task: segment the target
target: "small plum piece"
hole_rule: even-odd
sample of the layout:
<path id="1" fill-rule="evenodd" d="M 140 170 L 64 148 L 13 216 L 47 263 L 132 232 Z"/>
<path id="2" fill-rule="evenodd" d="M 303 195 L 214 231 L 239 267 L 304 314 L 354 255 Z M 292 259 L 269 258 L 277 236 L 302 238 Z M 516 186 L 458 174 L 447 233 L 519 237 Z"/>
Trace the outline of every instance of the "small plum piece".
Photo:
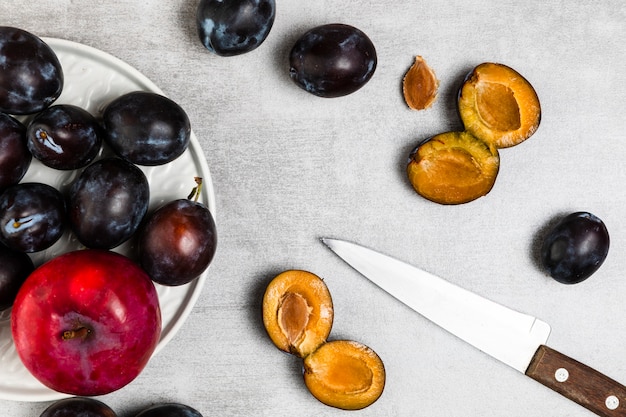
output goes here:
<path id="1" fill-rule="evenodd" d="M 161 314 L 157 291 L 149 276 L 134 262 L 125 256 L 114 252 L 94 249 L 83 249 L 62 254 L 48 261 L 36 269 L 26 280 L 19 291 L 14 304 L 11 317 L 11 330 L 17 353 L 26 369 L 43 384 L 53 390 L 71 395 L 92 396 L 108 394 L 125 386 L 135 379 L 144 368 L 155 350 L 161 334 Z"/>
<path id="2" fill-rule="evenodd" d="M 429 67 L 424 59 L 420 56 L 416 56 L 415 61 L 403 78 L 403 92 L 404 98 L 409 108 L 416 110 L 423 110 L 429 108 L 434 102 L 437 96 L 439 82 L 433 70 Z"/>
<path id="3" fill-rule="evenodd" d="M 301 88 L 316 96 L 330 98 L 344 96 L 352 93 L 363 87 L 373 77 L 377 64 L 377 54 L 373 43 L 365 33 L 354 27 L 344 24 L 326 24 L 314 28 L 303 34 L 296 42 L 290 51 L 289 60 L 290 65 L 289 74 L 292 80 Z"/>
<path id="4" fill-rule="evenodd" d="M 53 403 L 44 410 L 40 417 L 117 417 L 117 415 L 109 406 L 102 402 L 93 398 L 87 397 L 73 397 L 59 400 Z"/>
<path id="5" fill-rule="evenodd" d="M 213 259 L 217 246 L 217 234 L 216 225 L 209 209 L 204 205 L 194 200 L 188 199 L 177 199 L 162 206 L 149 216 L 146 223 L 139 233 L 138 244 L 139 262 L 153 280 L 160 284 L 170 286 L 177 286 L 189 283 L 207 269 Z M 201 178 L 196 178 L 197 183 L 201 186 Z M 194 193 L 200 194 L 198 189 Z"/>
<path id="6" fill-rule="evenodd" d="M 101 149 L 103 134 L 101 127 L 94 116 L 87 111 L 77 106 L 66 104 L 60 104 L 49 107 L 38 114 L 27 127 L 27 145 L 33 156 L 45 165 L 55 169 L 64 170 L 71 170 L 85 167 L 95 159 Z"/>
<path id="7" fill-rule="evenodd" d="M 35 35 L 22 29 L 4 26 L 0 26 L 0 112 L 17 115 L 24 115 L 37 113 L 52 104 L 61 94 L 64 82 L 63 70 L 56 54 L 45 42 Z"/>
<path id="8" fill-rule="evenodd" d="M 0 192 L 9 186 L 17 184 L 23 178 L 27 171 L 32 160 L 32 156 L 27 147 L 26 132 L 26 127 L 19 121 L 5 113 L 0 113 Z"/>
<path id="9" fill-rule="evenodd" d="M 13 250 L 3 245 L 0 245 L 0 311 L 6 310 L 12 306 L 14 301 L 21 286 L 26 279 L 34 269 L 33 263 L 30 257 L 24 252 Z"/>
<path id="10" fill-rule="evenodd" d="M 602 220 L 593 214 L 586 212 L 575 212 L 564 217 L 548 232 L 544 239 L 541 251 L 541 259 L 544 267 L 548 274 L 557 281 L 566 284 L 576 284 L 585 280 L 598 270 L 605 260 L 608 254 L 610 243 L 608 231 Z"/>
<path id="11" fill-rule="evenodd" d="M 197 29 L 200 40 L 207 49 L 217 55 L 227 57 L 247 53 L 259 47 L 267 38 L 274 23 L 276 8 L 275 0 L 201 0 L 197 9 L 196 18 Z"/>
<path id="12" fill-rule="evenodd" d="M 29 253 L 38 252 L 48 248 L 59 240 L 66 228 L 66 208 L 64 198 L 58 190 L 48 184 L 34 183 L 19 183 L 6 189 L 0 196 L 0 242 L 13 249 Z"/>
<path id="13" fill-rule="evenodd" d="M 379 398 L 383 391 L 385 383 L 385 371 L 383 363 L 379 356 L 370 348 L 358 342 L 346 340 L 335 340 L 323 344 L 315 351 L 304 358 L 304 380 L 307 387 L 313 396 L 326 405 L 347 410 L 356 410 L 364 408 L 372 404 Z"/>
<path id="14" fill-rule="evenodd" d="M 539 99 L 532 85 L 519 73 L 506 65 L 495 63 L 484 63 L 477 66 L 466 78 L 459 92 L 458 105 L 460 115 L 466 130 L 476 137 L 499 148 L 504 148 L 516 145 L 532 136 L 540 125 L 541 111 Z"/>
<path id="15" fill-rule="evenodd" d="M 446 132 L 435 136 L 421 144 L 412 151 L 407 167 L 409 181 L 417 193 L 434 202 L 441 204 L 460 204 L 472 201 L 487 194 L 493 188 L 499 169 L 500 161 L 497 149 L 476 138 L 468 132 Z"/>
<path id="16" fill-rule="evenodd" d="M 187 405 L 179 403 L 163 403 L 161 404 L 156 404 L 145 409 L 134 417 L 203 417 L 199 411 Z"/>
<path id="17" fill-rule="evenodd" d="M 85 168 L 70 188 L 68 210 L 70 225 L 80 243 L 89 248 L 106 249 L 111 249 L 127 241 L 138 229 L 148 210 L 150 193 L 148 180 L 142 170 L 126 160 L 115 157 L 111 157 L 98 160 Z"/>
<path id="18" fill-rule="evenodd" d="M 287 270 L 276 276 L 267 286 L 263 299 L 263 320 L 265 328 L 272 342 L 281 350 L 302 358 L 307 356 L 325 342 L 332 328 L 334 313 L 331 295 L 324 281 L 316 275 L 310 272 L 299 270 Z"/>
<path id="19" fill-rule="evenodd" d="M 156 93 L 144 91 L 134 91 L 120 96 L 107 105 L 103 114 L 103 125 L 106 131 L 105 140 L 118 155 L 137 165 L 151 166 L 162 165 L 172 161 L 177 158 L 187 149 L 191 135 L 191 127 L 189 118 L 183 109 L 176 103 L 168 98 Z"/>

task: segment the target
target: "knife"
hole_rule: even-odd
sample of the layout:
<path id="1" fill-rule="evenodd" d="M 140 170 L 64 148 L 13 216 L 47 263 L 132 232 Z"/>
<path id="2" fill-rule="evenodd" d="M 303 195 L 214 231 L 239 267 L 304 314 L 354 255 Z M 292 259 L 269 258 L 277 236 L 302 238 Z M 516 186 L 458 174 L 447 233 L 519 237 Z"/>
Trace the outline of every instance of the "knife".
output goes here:
<path id="1" fill-rule="evenodd" d="M 626 417 L 626 387 L 618 382 L 587 366 L 545 345 L 550 333 L 550 325 L 536 318 L 510 309 L 457 286 L 418 268 L 357 244 L 343 240 L 322 238 L 322 242 L 347 263 L 367 278 L 418 313 L 475 347 L 577 403 L 600 416 L 607 417 Z"/>

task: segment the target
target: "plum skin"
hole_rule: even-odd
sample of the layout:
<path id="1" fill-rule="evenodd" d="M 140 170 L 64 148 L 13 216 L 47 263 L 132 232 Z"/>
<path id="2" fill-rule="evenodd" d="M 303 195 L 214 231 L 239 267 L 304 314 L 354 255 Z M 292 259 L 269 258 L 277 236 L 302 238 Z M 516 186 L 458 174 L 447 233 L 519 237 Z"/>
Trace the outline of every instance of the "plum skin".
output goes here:
<path id="1" fill-rule="evenodd" d="M 0 311 L 6 310 L 12 306 L 15 299 L 20 288 L 23 283 L 34 269 L 33 263 L 30 257 L 24 252 L 18 251 L 8 248 L 4 245 L 0 245 Z"/>
<path id="2" fill-rule="evenodd" d="M 141 411 L 136 417 L 203 417 L 198 411 L 191 407 L 184 404 L 176 403 L 162 403 L 160 404 L 156 404 Z"/>
<path id="3" fill-rule="evenodd" d="M 186 284 L 200 275 L 210 264 L 216 251 L 217 243 L 217 235 L 215 222 L 209 210 L 202 204 L 191 200 L 179 199 L 170 202 L 157 209 L 147 220 L 138 237 L 139 259 L 140 264 L 153 280 L 161 285 L 176 286 Z"/>
<path id="4" fill-rule="evenodd" d="M 541 250 L 541 261 L 548 274 L 557 281 L 566 284 L 574 284 L 582 282 L 588 278 L 600 268 L 607 256 L 610 244 L 610 239 L 606 226 L 599 217 L 587 212 L 575 212 L 566 216 L 555 225 L 544 238 Z"/>
<path id="5" fill-rule="evenodd" d="M 289 56 L 289 77 L 300 87 L 310 93 L 320 97 L 332 98 L 348 95 L 363 87 L 372 77 L 377 65 L 377 57 L 376 50 L 371 40 L 360 30 L 349 25 L 336 23 L 318 26 L 303 34 L 292 47 Z"/>
<path id="6" fill-rule="evenodd" d="M 54 51 L 38 37 L 21 29 L 4 26 L 0 26 L 0 112 L 18 115 L 34 114 L 44 109 L 53 103 L 60 95 L 63 89 L 64 79 L 62 67 Z"/>
<path id="7" fill-rule="evenodd" d="M 265 40 L 269 34 L 274 22 L 276 10 L 275 0 L 201 0 L 196 13 L 196 23 L 199 38 L 203 45 L 210 51 L 220 56 L 229 57 L 249 52 L 259 47 Z"/>
<path id="8" fill-rule="evenodd" d="M 0 113 L 0 191 L 7 187 L 17 184 L 23 178 L 27 171 L 32 160 L 32 156 L 27 146 L 26 133 L 27 129 L 22 123 L 5 113 Z"/>
<path id="9" fill-rule="evenodd" d="M 73 397 L 59 400 L 48 406 L 40 416 L 41 417 L 117 417 L 117 415 L 109 406 L 102 402 L 93 398 L 87 397 Z"/>

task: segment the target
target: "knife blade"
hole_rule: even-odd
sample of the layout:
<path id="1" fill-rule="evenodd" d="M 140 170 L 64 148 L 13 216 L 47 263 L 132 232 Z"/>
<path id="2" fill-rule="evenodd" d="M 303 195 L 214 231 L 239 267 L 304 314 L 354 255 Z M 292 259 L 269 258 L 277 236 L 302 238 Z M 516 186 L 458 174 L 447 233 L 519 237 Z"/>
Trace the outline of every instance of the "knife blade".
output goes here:
<path id="1" fill-rule="evenodd" d="M 546 345 L 550 332 L 550 325 L 532 316 L 515 311 L 462 288 L 416 267 L 358 244 L 339 239 L 321 238 L 322 242 L 349 265 L 378 286 L 423 316 L 466 342 L 600 416 L 607 417 L 626 417 L 626 387 L 605 375 L 551 348 Z"/>

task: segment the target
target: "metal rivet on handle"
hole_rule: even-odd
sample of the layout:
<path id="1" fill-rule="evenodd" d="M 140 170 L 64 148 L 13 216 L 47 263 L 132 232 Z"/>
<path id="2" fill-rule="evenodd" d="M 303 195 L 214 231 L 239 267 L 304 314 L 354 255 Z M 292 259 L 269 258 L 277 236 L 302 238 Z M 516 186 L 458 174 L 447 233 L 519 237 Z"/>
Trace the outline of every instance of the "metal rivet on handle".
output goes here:
<path id="1" fill-rule="evenodd" d="M 618 408 L 619 404 L 619 400 L 616 396 L 612 395 L 608 397 L 607 396 L 605 403 L 606 407 L 610 410 L 614 410 Z"/>
<path id="2" fill-rule="evenodd" d="M 569 377 L 569 372 L 564 368 L 559 368 L 555 373 L 555 379 L 559 382 L 565 382 Z"/>

